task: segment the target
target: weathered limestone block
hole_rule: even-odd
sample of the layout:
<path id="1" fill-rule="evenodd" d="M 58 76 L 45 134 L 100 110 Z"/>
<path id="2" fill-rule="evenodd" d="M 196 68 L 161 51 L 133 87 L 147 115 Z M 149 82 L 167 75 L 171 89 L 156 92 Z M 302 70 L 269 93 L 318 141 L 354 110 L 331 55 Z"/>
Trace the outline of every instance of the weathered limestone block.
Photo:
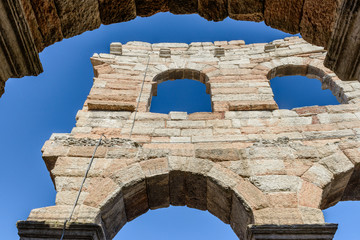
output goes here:
<path id="1" fill-rule="evenodd" d="M 258 22 L 263 21 L 264 17 L 264 1 L 262 0 L 228 0 L 228 7 L 229 17 L 236 20 L 240 20 L 253 21 Z"/>
<path id="2" fill-rule="evenodd" d="M 305 0 L 304 5 L 303 12 L 300 25 L 300 32 L 302 36 L 306 41 L 310 42 L 315 45 L 327 47 L 332 33 L 336 18 L 336 11 L 338 7 L 340 0 L 321 1 L 311 0 Z"/>
<path id="3" fill-rule="evenodd" d="M 360 185 L 360 144 L 356 144 L 352 143 L 354 144 L 344 144 L 343 148 L 346 148 L 343 150 L 345 155 L 354 163 L 355 167 L 352 175 L 349 181 L 344 193 L 342 197 L 342 200 L 356 200 L 359 198 L 360 194 L 360 189 L 356 186 Z"/>
<path id="4" fill-rule="evenodd" d="M 321 209 L 317 208 L 301 207 L 299 209 L 302 216 L 302 217 L 304 224 L 322 224 L 325 222 L 323 213 L 322 213 Z"/>
<path id="5" fill-rule="evenodd" d="M 111 90 L 108 90 L 108 94 L 107 96 L 103 96 L 100 94 L 98 94 L 98 91 L 92 91 L 89 96 L 88 99 L 90 100 L 107 101 L 126 102 L 135 102 L 136 100 L 136 95 L 133 95 L 133 93 L 131 90 L 127 90 L 127 94 L 124 94 L 124 91 L 118 90 L 120 91 L 115 91 L 111 92 Z"/>
<path id="6" fill-rule="evenodd" d="M 113 191 L 104 202 L 102 202 L 100 209 L 107 239 L 113 239 L 118 232 L 127 222 L 127 218 L 125 210 L 125 205 L 123 195 L 120 188 L 114 188 Z"/>
<path id="7" fill-rule="evenodd" d="M 169 0 L 168 5 L 169 3 L 169 11 L 174 14 L 188 14 L 197 13 L 198 9 L 198 1 L 196 0 Z"/>
<path id="8" fill-rule="evenodd" d="M 247 206 L 253 210 L 258 209 L 262 209 L 268 207 L 269 207 L 268 199 L 266 195 L 258 188 L 251 183 L 250 181 L 246 180 L 244 181 L 240 181 L 235 187 L 234 191 L 237 196 L 241 196 L 241 200 L 245 202 L 244 206 Z"/>
<path id="9" fill-rule="evenodd" d="M 20 0 L 15 0 L 13 1 L 4 1 L 0 3 L 0 13 L 1 19 L 0 38 L 1 42 L 0 47 L 0 59 L 1 63 L 0 78 L 0 97 L 4 92 L 4 87 L 6 79 L 13 77 L 17 78 L 22 77 L 30 73 L 37 75 L 42 72 L 42 67 L 39 58 L 38 52 L 28 23 L 22 6 Z"/>
<path id="10" fill-rule="evenodd" d="M 274 100 L 270 101 L 233 101 L 229 102 L 229 110 L 232 111 L 239 111 L 266 110 L 273 110 L 278 109 L 278 106 Z"/>
<path id="11" fill-rule="evenodd" d="M 333 179 L 333 175 L 327 168 L 322 165 L 318 164 L 315 164 L 306 172 L 304 174 L 302 177 L 302 178 L 319 187 L 322 189 L 323 189 L 330 184 L 332 179 Z"/>
<path id="12" fill-rule="evenodd" d="M 271 207 L 276 208 L 294 208 L 298 207 L 298 198 L 296 193 L 281 192 L 279 193 L 273 193 L 267 194 L 269 201 Z"/>
<path id="13" fill-rule="evenodd" d="M 210 21 L 221 21 L 227 17 L 228 17 L 227 4 L 227 0 L 202 0 L 198 1 L 198 9 L 199 15 Z"/>
<path id="14" fill-rule="evenodd" d="M 255 210 L 254 213 L 254 220 L 255 224 L 262 224 L 260 225 L 267 224 L 288 225 L 302 224 L 304 223 L 302 217 L 301 212 L 296 208 L 263 208 L 265 209 Z"/>
<path id="15" fill-rule="evenodd" d="M 223 188 L 209 179 L 207 182 L 207 208 L 209 212 L 216 216 L 225 223 L 229 224 L 230 220 L 231 198 L 231 194 L 230 189 Z"/>
<path id="16" fill-rule="evenodd" d="M 188 173 L 187 175 L 186 173 L 185 183 L 186 193 L 185 200 L 186 206 L 202 210 L 206 210 L 207 208 L 207 180 L 205 176 L 201 175 L 197 175 Z"/>
<path id="17" fill-rule="evenodd" d="M 180 184 L 174 188 L 176 190 L 170 192 L 172 200 L 180 204 L 185 203 L 187 206 L 203 210 L 207 209 L 207 179 L 205 174 L 212 168 L 213 164 L 209 161 L 193 159 L 193 158 L 175 157 L 169 159 L 169 166 L 174 172 L 173 176 L 171 173 L 170 184 Z M 179 170 L 183 171 L 183 177 L 179 174 Z"/>
<path id="18" fill-rule="evenodd" d="M 352 162 L 341 152 L 336 154 L 332 155 L 321 160 L 320 163 L 324 165 L 333 175 L 334 179 L 333 179 L 331 184 L 331 188 L 326 189 L 323 193 L 327 195 L 324 202 L 323 200 L 322 207 L 328 207 L 334 205 L 339 201 L 340 201 L 342 197 L 346 187 L 354 170 L 354 166 Z"/>
<path id="19" fill-rule="evenodd" d="M 148 199 L 147 194 L 145 177 L 139 164 L 135 164 L 133 165 L 115 172 L 113 178 L 120 184 L 124 186 L 122 189 L 124 199 L 126 215 L 129 222 L 130 221 L 141 215 L 147 211 L 148 211 L 149 207 Z"/>
<path id="20" fill-rule="evenodd" d="M 136 17 L 136 9 L 135 0 L 115 1 L 117 0 L 98 0 L 99 2 L 99 9 L 100 13 L 101 21 L 104 24 L 110 24 L 120 22 L 130 21 Z"/>
<path id="21" fill-rule="evenodd" d="M 319 208 L 322 198 L 322 189 L 318 187 L 313 184 L 306 181 L 303 181 L 301 189 L 298 196 L 299 200 L 299 205 L 302 206 L 315 208 Z"/>
<path id="22" fill-rule="evenodd" d="M 294 34 L 298 33 L 300 29 L 300 23 L 304 1 L 305 0 L 265 0 L 265 8 L 264 13 L 265 23 L 270 26 L 283 31 Z"/>
<path id="23" fill-rule="evenodd" d="M 99 4 L 97 0 L 85 0 L 81 1 L 63 0 L 54 0 L 56 7 L 57 12 L 60 19 L 62 32 L 65 38 L 69 38 L 80 34 L 88 30 L 92 30 L 97 28 L 100 26 L 101 22 L 99 10 Z"/>
<path id="24" fill-rule="evenodd" d="M 108 178 L 96 177 L 97 178 L 92 178 L 87 189 L 88 193 L 89 193 L 84 201 L 84 204 L 89 206 L 96 207 L 102 204 L 114 190 L 115 189 L 117 188 L 117 184 L 114 183 L 114 181 Z M 99 189 L 99 186 L 101 186 L 101 189 Z"/>
<path id="25" fill-rule="evenodd" d="M 146 180 L 148 192 L 147 191 L 148 196 L 149 206 L 150 209 L 155 209 L 160 208 L 167 207 L 170 205 L 169 188 L 169 176 L 168 174 L 164 174 L 162 175 L 157 175 L 156 177 L 148 178 Z"/>
<path id="26" fill-rule="evenodd" d="M 359 53 L 360 49 L 360 42 L 359 37 L 360 25 L 358 24 L 360 21 L 360 2 L 357 0 L 344 0 L 339 7 L 337 19 L 331 38 L 328 44 L 328 53 L 324 62 L 325 66 L 331 69 L 333 69 L 340 79 L 345 80 L 360 80 L 360 65 L 358 64 L 360 55 Z"/>
<path id="27" fill-rule="evenodd" d="M 185 194 L 186 196 L 185 181 L 185 176 L 183 172 L 175 170 L 170 172 L 169 186 L 170 190 L 170 204 L 176 206 L 184 206 L 186 205 Z"/>
<path id="28" fill-rule="evenodd" d="M 24 11 L 32 35 L 38 52 L 41 52 L 44 48 L 43 38 L 39 29 L 39 26 L 37 22 L 36 16 L 33 9 L 32 4 L 30 0 L 21 0 L 21 1 Z"/>
<path id="29" fill-rule="evenodd" d="M 270 175 L 266 176 L 254 176 L 250 178 L 250 181 L 261 190 L 264 192 L 268 193 L 275 192 L 297 192 L 300 190 L 302 182 L 300 178 L 295 176 L 277 175 Z"/>
<path id="30" fill-rule="evenodd" d="M 94 151 L 94 147 L 92 146 L 73 146 L 69 149 L 68 156 L 73 157 L 90 157 L 92 156 Z M 99 146 L 95 154 L 95 157 L 100 158 L 102 158 L 106 156 L 107 148 L 101 146 L 100 148 Z"/>
<path id="31" fill-rule="evenodd" d="M 72 210 L 73 205 L 59 205 L 57 206 L 53 206 L 42 208 L 32 210 L 27 220 L 29 221 L 42 222 L 40 221 L 56 222 L 62 224 L 69 216 Z M 91 207 L 84 205 L 76 207 L 72 217 L 73 222 L 82 223 L 99 223 L 100 219 L 99 213 L 99 209 Z"/>
<path id="32" fill-rule="evenodd" d="M 137 16 L 146 17 L 151 16 L 159 12 L 165 12 L 169 10 L 168 3 L 168 1 L 166 0 L 135 0 L 136 6 L 136 12 Z"/>
<path id="33" fill-rule="evenodd" d="M 135 103 L 124 103 L 112 101 L 104 101 L 88 100 L 87 103 L 89 110 L 94 110 L 113 111 L 134 111 L 135 109 Z"/>
<path id="34" fill-rule="evenodd" d="M 218 166 L 220 165 L 216 165 L 212 167 L 208 174 L 207 191 L 207 209 L 213 214 L 226 223 L 230 223 L 230 218 L 232 203 L 232 190 L 234 186 L 238 183 L 244 180 L 237 175 L 225 168 Z"/>
<path id="35" fill-rule="evenodd" d="M 159 208 L 168 207 L 170 203 L 169 184 L 169 177 L 168 162 L 167 158 L 160 158 L 154 159 L 144 161 L 140 163 L 140 164 L 145 175 L 146 176 L 147 192 L 149 204 L 150 209 L 155 209 Z"/>
<path id="36" fill-rule="evenodd" d="M 30 5 L 36 19 L 37 29 L 32 29 L 32 33 L 35 39 L 41 39 L 43 43 L 42 45 L 37 45 L 39 52 L 43 50 L 44 47 L 54 44 L 54 43 L 62 40 L 63 38 L 60 19 L 57 12 L 56 6 L 54 0 L 22 0 L 24 6 Z M 30 8 L 27 13 L 28 19 L 32 19 Z M 36 22 L 32 21 L 31 27 L 36 27 L 35 23 Z M 40 36 L 38 34 L 37 28 L 40 32 Z M 39 40 L 35 40 L 37 44 Z M 28 9 L 28 7 L 25 8 Z"/>
<path id="37" fill-rule="evenodd" d="M 169 113 L 169 116 L 171 120 L 186 120 L 188 115 L 187 114 L 186 112 L 175 112 L 173 111 Z"/>
<path id="38" fill-rule="evenodd" d="M 76 191 L 66 191 L 64 190 L 57 193 L 56 196 L 55 204 L 58 205 L 70 205 L 74 203 L 77 198 L 78 192 Z M 79 205 L 84 203 L 84 199 L 88 196 L 88 192 L 83 191 L 78 200 Z"/>
<path id="39" fill-rule="evenodd" d="M 250 210 L 250 207 L 245 204 L 241 198 L 239 198 L 236 194 L 232 194 L 232 202 L 230 220 L 230 225 L 235 233 L 239 238 L 240 239 L 246 239 L 247 226 L 253 222 L 254 221 L 253 216 Z"/>
<path id="40" fill-rule="evenodd" d="M 199 148 L 195 150 L 195 157 L 200 158 L 207 159 L 211 160 L 215 162 L 226 161 L 236 161 L 241 159 L 241 152 L 236 149 L 232 148 L 222 149 L 224 148 L 219 149 L 213 148 L 207 149 L 201 148 Z"/>

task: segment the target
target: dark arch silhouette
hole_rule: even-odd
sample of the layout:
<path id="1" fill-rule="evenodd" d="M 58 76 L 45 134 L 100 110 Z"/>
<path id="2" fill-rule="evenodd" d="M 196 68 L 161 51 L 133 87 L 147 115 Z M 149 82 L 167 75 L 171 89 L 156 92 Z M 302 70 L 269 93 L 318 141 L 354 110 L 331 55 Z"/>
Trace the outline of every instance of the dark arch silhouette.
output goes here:
<path id="1" fill-rule="evenodd" d="M 185 206 L 202 210 L 207 210 L 225 223 L 230 224 L 239 239 L 244 239 L 248 225 L 254 222 L 254 218 L 252 210 L 253 206 L 248 205 L 249 199 L 259 197 L 252 195 L 257 191 L 248 192 L 244 196 L 236 187 L 237 176 L 233 175 L 226 180 L 214 172 L 222 173 L 222 167 L 218 166 L 214 166 L 207 172 L 202 169 L 198 169 L 196 165 L 208 164 L 213 165 L 210 161 L 206 160 L 193 159 L 189 160 L 189 165 L 186 170 L 179 169 L 179 164 L 184 164 L 183 159 L 174 159 L 169 161 L 169 169 L 161 169 L 154 171 L 145 172 L 145 176 L 138 175 L 133 177 L 130 181 L 121 185 L 119 189 L 106 198 L 109 200 L 101 207 L 101 213 L 104 230 L 108 240 L 112 239 L 126 223 L 145 213 L 150 209 L 155 209 L 167 207 L 171 205 L 178 206 Z M 128 167 L 126 171 L 136 171 L 137 164 Z M 246 183 L 246 187 L 255 187 L 250 183 Z M 150 162 L 159 160 L 157 159 L 147 161 Z M 123 171 L 118 174 L 125 174 Z"/>

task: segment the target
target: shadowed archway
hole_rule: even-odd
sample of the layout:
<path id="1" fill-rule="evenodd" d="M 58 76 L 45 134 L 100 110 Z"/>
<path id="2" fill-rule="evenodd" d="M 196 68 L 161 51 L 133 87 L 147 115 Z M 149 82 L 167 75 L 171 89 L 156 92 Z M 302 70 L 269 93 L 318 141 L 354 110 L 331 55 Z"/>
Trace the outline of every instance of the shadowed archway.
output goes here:
<path id="1" fill-rule="evenodd" d="M 245 238 L 247 226 L 255 221 L 248 199 L 257 196 L 243 196 L 241 192 L 247 188 L 252 188 L 257 189 L 253 185 L 243 180 L 235 174 L 225 176 L 225 172 L 229 174 L 228 170 L 207 160 L 194 159 L 185 157 L 170 157 L 168 161 L 165 159 L 157 159 L 144 161 L 139 164 L 135 164 L 115 173 L 113 177 L 119 180 L 121 187 L 107 197 L 100 207 L 103 225 L 108 239 L 112 239 L 123 226 L 128 222 L 145 213 L 150 209 L 155 209 L 167 207 L 171 205 L 176 206 L 185 206 L 202 210 L 207 210 L 225 223 L 230 224 L 237 236 L 241 239 Z M 260 194 L 256 190 L 256 194 Z"/>

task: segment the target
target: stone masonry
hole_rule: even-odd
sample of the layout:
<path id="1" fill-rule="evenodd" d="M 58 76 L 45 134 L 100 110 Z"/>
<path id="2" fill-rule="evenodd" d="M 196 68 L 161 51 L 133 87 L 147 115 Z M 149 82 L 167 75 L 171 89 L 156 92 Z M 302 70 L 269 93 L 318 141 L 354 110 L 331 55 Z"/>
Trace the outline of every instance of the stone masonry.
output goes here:
<path id="1" fill-rule="evenodd" d="M 0 96 L 3 95 L 5 83 L 8 78 L 21 77 L 28 75 L 37 75 L 43 71 L 38 54 L 46 47 L 64 39 L 78 35 L 86 31 L 97 29 L 102 24 L 109 24 L 129 21 L 137 17 L 148 17 L 160 12 L 170 12 L 174 14 L 197 14 L 210 21 L 221 21 L 228 17 L 235 20 L 263 22 L 269 26 L 292 34 L 299 33 L 307 42 L 323 47 L 328 50 L 328 57 L 323 59 L 326 66 L 334 71 L 343 80 L 360 80 L 360 0 L 205 0 L 86 0 L 2 0 L 0 4 L 0 59 L 2 63 L 0 67 Z"/>
<path id="2" fill-rule="evenodd" d="M 106 138 L 98 149 L 73 217 L 67 227 L 65 239 L 112 239 L 125 224 L 151 209 L 163 208 L 170 205 L 185 206 L 208 211 L 232 227 L 240 240 L 273 239 L 332 239 L 338 225 L 325 223 L 322 210 L 344 200 L 360 200 L 360 81 L 342 81 L 331 71 L 322 65 L 326 55 L 323 48 L 314 46 L 301 39 L 294 37 L 263 44 L 245 45 L 244 41 L 148 44 L 143 42 L 112 43 L 110 54 L 96 54 L 91 58 L 94 68 L 94 83 L 82 110 L 77 113 L 77 123 L 70 134 L 53 134 L 43 147 L 43 157 L 57 191 L 56 205 L 32 210 L 27 220 L 18 222 L 19 234 L 22 240 L 59 239 L 64 221 L 68 218 L 86 169 L 99 137 L 104 134 Z M 211 98 L 213 111 L 188 114 L 184 112 L 173 112 L 162 114 L 149 112 L 152 97 L 157 95 L 157 84 L 165 81 L 185 78 L 193 79 L 204 83 Z M 329 88 L 342 104 L 335 106 L 315 106 L 279 111 L 269 82 L 273 77 L 286 75 L 301 75 L 319 79 L 324 89 Z M 135 118 L 135 110 L 139 99 L 139 108 Z M 144 79 L 144 87 L 140 98 L 140 90 Z"/>

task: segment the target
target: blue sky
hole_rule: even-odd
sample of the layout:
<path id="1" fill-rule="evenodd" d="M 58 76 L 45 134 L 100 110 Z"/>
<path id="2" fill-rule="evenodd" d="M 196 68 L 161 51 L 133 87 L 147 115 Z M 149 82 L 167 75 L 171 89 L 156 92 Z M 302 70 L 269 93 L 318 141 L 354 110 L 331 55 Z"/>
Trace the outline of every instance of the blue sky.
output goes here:
<path id="1" fill-rule="evenodd" d="M 99 29 L 55 44 L 45 49 L 40 55 L 44 69 L 44 73 L 37 77 L 25 77 L 21 79 L 10 79 L 6 84 L 5 93 L 0 100 L 0 158 L 1 162 L 0 187 L 1 192 L 0 203 L 0 221 L 2 239 L 18 239 L 17 230 L 15 224 L 17 220 L 25 220 L 32 209 L 53 205 L 55 200 L 55 191 L 48 172 L 42 159 L 40 150 L 42 146 L 52 133 L 69 133 L 74 125 L 76 112 L 80 110 L 91 88 L 93 75 L 92 67 L 89 59 L 94 53 L 109 52 L 109 46 L 111 42 L 145 41 L 153 43 L 160 42 L 184 42 L 230 40 L 243 39 L 246 43 L 263 42 L 269 42 L 275 39 L 280 39 L 290 35 L 277 30 L 266 27 L 264 23 L 242 22 L 228 19 L 217 23 L 206 21 L 197 15 L 179 16 L 163 13 L 147 18 L 138 18 L 130 22 L 103 26 Z M 210 213 L 182 207 L 170 207 L 172 208 L 151 211 L 128 223 L 118 235 L 116 239 L 176 239 L 175 235 L 179 239 L 237 239 L 229 226 L 224 224 Z M 360 229 L 357 225 L 360 221 L 359 203 L 339 203 L 335 208 L 325 211 L 326 221 L 331 222 L 339 222 L 340 226 L 335 240 L 356 240 L 360 234 Z M 317 87 L 312 84 L 309 88 Z M 156 231 L 149 231 L 158 227 Z"/>

